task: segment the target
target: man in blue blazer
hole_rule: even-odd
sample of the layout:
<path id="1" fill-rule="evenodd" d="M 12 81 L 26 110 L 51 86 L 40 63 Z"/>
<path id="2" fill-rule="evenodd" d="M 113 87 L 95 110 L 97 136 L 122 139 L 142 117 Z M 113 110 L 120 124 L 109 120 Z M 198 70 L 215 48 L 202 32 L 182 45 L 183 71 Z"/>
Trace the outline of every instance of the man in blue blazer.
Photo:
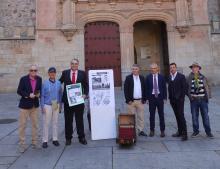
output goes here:
<path id="1" fill-rule="evenodd" d="M 154 136 L 155 124 L 155 113 L 157 108 L 159 116 L 160 122 L 160 128 L 161 132 L 160 136 L 163 137 L 165 137 L 165 129 L 164 110 L 164 101 L 168 100 L 167 99 L 167 92 L 165 79 L 162 75 L 158 73 L 159 71 L 158 65 L 155 63 L 154 63 L 150 65 L 151 70 L 151 74 L 149 74 L 146 78 L 146 97 L 148 104 L 149 102 L 150 121 L 150 132 L 149 136 L 152 137 Z"/>
<path id="2" fill-rule="evenodd" d="M 28 117 L 30 117 L 32 124 L 32 145 L 33 149 L 38 147 L 37 143 L 38 137 L 37 139 L 38 131 L 38 116 L 39 98 L 42 84 L 42 80 L 41 77 L 37 76 L 37 67 L 36 65 L 32 65 L 29 70 L 29 74 L 21 78 L 18 87 L 17 92 L 21 97 L 19 104 L 20 111 L 19 122 L 19 138 L 20 152 L 24 152 L 26 148 L 25 143 L 25 130 L 27 122 Z"/>

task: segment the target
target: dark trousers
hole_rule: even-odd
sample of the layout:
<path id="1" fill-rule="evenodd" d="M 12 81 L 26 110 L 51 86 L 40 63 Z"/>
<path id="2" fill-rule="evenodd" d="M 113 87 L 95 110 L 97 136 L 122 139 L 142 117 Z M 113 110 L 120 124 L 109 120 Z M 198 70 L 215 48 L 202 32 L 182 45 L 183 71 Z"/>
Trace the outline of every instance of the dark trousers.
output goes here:
<path id="1" fill-rule="evenodd" d="M 154 97 L 153 95 L 149 100 L 149 104 L 150 120 L 150 130 L 153 131 L 154 131 L 155 127 L 155 113 L 157 108 L 160 122 L 160 129 L 161 131 L 165 131 L 165 127 L 164 112 L 164 103 L 163 99 Z"/>
<path id="2" fill-rule="evenodd" d="M 208 104 L 206 100 L 207 99 L 195 99 L 190 102 L 191 104 L 192 121 L 193 123 L 193 131 L 195 132 L 199 132 L 199 111 L 201 112 L 201 116 L 203 121 L 203 125 L 205 129 L 205 131 L 207 134 L 211 133 L 210 123 L 209 119 L 208 110 Z"/>
<path id="3" fill-rule="evenodd" d="M 184 115 L 184 99 L 171 99 L 170 102 L 171 105 L 175 115 L 177 123 L 178 131 L 180 135 L 187 135 L 187 130 L 186 121 Z"/>
<path id="4" fill-rule="evenodd" d="M 84 108 L 84 104 L 77 105 L 72 107 L 69 107 L 68 104 L 64 104 L 64 109 L 65 125 L 65 136 L 67 140 L 71 140 L 72 139 L 73 129 L 73 115 L 75 115 L 76 128 L 77 130 L 78 138 L 80 139 L 85 137 L 84 128 L 83 118 Z"/>

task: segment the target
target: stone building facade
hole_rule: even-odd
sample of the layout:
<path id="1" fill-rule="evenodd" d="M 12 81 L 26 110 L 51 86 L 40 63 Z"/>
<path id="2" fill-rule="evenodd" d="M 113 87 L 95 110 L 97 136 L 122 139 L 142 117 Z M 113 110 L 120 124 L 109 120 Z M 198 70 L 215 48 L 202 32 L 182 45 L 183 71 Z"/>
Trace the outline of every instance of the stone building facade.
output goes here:
<path id="1" fill-rule="evenodd" d="M 80 68 L 85 70 L 94 69 L 106 69 L 110 68 L 114 70 L 116 86 L 121 86 L 126 75 L 130 73 L 130 69 L 133 63 L 137 63 L 141 65 L 141 72 L 146 75 L 149 71 L 149 63 L 156 62 L 160 65 L 161 73 L 168 74 L 168 66 L 170 62 L 176 62 L 183 73 L 188 74 L 190 70 L 188 66 L 195 61 L 201 64 L 204 74 L 207 75 L 213 84 L 220 84 L 220 44 L 219 7 L 220 5 L 218 0 L 5 0 L 1 0 L 0 13 L 0 92 L 13 91 L 16 89 L 19 78 L 27 72 L 30 64 L 35 63 L 39 66 L 39 73 L 46 78 L 48 66 L 56 66 L 59 74 L 64 69 L 69 68 L 69 63 L 72 58 L 78 58 L 80 61 Z"/>

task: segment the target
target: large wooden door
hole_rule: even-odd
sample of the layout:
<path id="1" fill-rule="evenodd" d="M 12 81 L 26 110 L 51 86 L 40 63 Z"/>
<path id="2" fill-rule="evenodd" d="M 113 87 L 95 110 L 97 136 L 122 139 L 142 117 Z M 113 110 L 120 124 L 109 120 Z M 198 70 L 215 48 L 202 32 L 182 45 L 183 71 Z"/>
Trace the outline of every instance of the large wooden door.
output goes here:
<path id="1" fill-rule="evenodd" d="M 113 22 L 101 21 L 97 21 L 99 22 L 94 22 L 86 24 L 85 27 L 85 67 L 86 71 L 90 70 L 105 69 L 113 69 L 114 73 L 114 82 L 115 86 L 121 86 L 121 59 L 120 46 L 120 42 L 119 25 Z"/>

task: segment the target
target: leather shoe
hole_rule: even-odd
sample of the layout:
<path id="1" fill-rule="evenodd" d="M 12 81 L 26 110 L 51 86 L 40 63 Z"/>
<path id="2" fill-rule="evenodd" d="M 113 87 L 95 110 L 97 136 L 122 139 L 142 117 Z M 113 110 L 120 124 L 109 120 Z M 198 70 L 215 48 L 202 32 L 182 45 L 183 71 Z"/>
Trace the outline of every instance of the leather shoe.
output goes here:
<path id="1" fill-rule="evenodd" d="M 163 131 L 161 131 L 160 137 L 165 137 L 165 132 Z"/>
<path id="2" fill-rule="evenodd" d="M 71 145 L 71 140 L 67 139 L 66 142 L 67 147 L 68 146 Z"/>
<path id="3" fill-rule="evenodd" d="M 80 138 L 79 141 L 81 144 L 86 145 L 87 143 L 86 139 L 84 138 Z"/>
<path id="4" fill-rule="evenodd" d="M 172 134 L 172 137 L 181 137 L 181 135 L 178 131 L 174 134 Z"/>
<path id="5" fill-rule="evenodd" d="M 48 146 L 47 142 L 43 142 L 42 147 L 43 148 L 47 148 Z"/>
<path id="6" fill-rule="evenodd" d="M 149 136 L 152 137 L 154 136 L 154 131 L 150 131 L 150 132 Z"/>
<path id="7" fill-rule="evenodd" d="M 147 136 L 147 134 L 143 131 L 141 131 L 137 134 L 140 136 Z"/>
<path id="8" fill-rule="evenodd" d="M 52 142 L 55 146 L 59 146 L 60 145 L 58 141 L 56 140 Z"/>
<path id="9" fill-rule="evenodd" d="M 181 141 L 182 140 L 183 141 L 187 141 L 188 140 L 188 136 L 186 135 L 182 135 Z"/>

